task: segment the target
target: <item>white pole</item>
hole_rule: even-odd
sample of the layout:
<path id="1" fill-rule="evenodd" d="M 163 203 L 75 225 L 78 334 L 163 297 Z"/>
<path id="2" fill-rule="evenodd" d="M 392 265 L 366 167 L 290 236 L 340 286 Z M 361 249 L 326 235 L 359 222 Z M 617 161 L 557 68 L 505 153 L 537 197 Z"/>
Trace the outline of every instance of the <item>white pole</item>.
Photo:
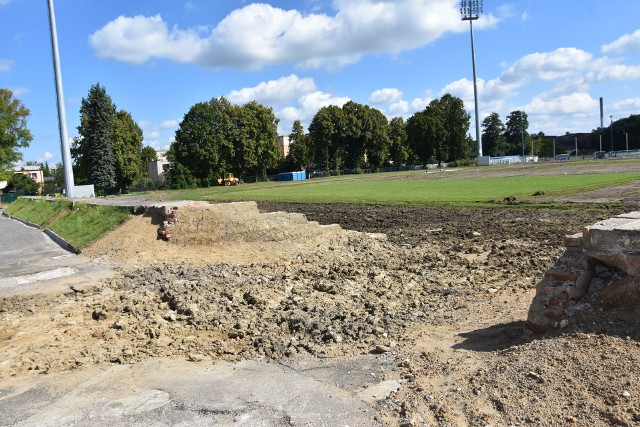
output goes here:
<path id="1" fill-rule="evenodd" d="M 600 147 L 599 151 L 602 151 L 602 135 L 600 132 L 599 139 Z"/>
<path id="2" fill-rule="evenodd" d="M 628 132 L 625 132 L 626 140 L 626 148 L 627 152 L 629 150 L 628 141 Z"/>
<path id="3" fill-rule="evenodd" d="M 64 99 L 58 49 L 57 33 L 56 26 L 53 0 L 48 0 L 49 17 L 54 68 L 57 104 L 62 157 L 66 194 L 69 198 L 74 196 L 74 180 L 68 138 L 66 123 L 66 116 L 64 104 Z"/>

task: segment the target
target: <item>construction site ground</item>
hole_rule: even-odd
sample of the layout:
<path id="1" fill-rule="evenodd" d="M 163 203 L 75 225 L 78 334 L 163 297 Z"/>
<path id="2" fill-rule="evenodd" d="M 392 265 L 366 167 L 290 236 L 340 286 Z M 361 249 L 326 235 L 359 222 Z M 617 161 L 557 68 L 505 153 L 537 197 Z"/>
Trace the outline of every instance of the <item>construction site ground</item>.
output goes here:
<path id="1" fill-rule="evenodd" d="M 371 425 L 484 426 L 541 425 L 640 426 L 640 329 L 613 317 L 546 335 L 534 335 L 523 328 L 536 285 L 563 251 L 563 237 L 597 221 L 638 208 L 637 183 L 615 189 L 554 199 L 551 206 L 433 207 L 259 203 L 260 212 L 302 212 L 308 220 L 342 227 L 306 228 L 299 216 L 290 215 L 286 227 L 250 228 L 242 231 L 241 221 L 211 226 L 217 220 L 206 211 L 180 207 L 174 240 L 167 242 L 157 238 L 158 217 L 151 214 L 136 216 L 85 250 L 83 256 L 117 271 L 112 277 L 74 285 L 65 291 L 32 295 L 17 294 L 0 298 L 0 408 L 7 415 L 0 423 L 8 426 L 25 418 L 9 410 L 27 384 L 50 377 L 62 384 L 70 374 L 131 381 L 150 382 L 149 362 L 160 361 L 173 367 L 185 388 L 199 377 L 192 372 L 195 366 L 213 370 L 230 363 L 257 364 L 249 369 L 267 369 L 269 360 L 295 371 L 318 372 L 317 380 L 335 389 L 318 391 L 317 399 L 340 392 L 355 396 Z M 318 425 L 301 415 L 283 419 L 254 410 L 253 423 L 202 409 L 197 416 L 222 425 Z M 163 397 L 141 412 L 162 410 Z M 321 366 L 334 368 L 338 375 L 325 378 Z M 273 393 L 287 393 L 288 388 L 278 383 Z M 596 198 L 599 203 L 577 204 Z"/>

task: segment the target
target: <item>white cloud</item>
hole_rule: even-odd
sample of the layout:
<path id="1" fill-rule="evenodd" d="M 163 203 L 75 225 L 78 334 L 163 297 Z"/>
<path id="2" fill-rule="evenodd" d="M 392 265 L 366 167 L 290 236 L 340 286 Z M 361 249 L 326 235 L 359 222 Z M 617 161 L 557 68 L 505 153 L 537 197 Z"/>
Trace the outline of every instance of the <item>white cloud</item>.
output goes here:
<path id="1" fill-rule="evenodd" d="M 593 57 L 590 53 L 574 48 L 560 48 L 550 52 L 528 54 L 517 61 L 500 76 L 500 82 L 509 84 L 522 85 L 532 78 L 536 78 L 542 80 L 553 80 L 567 77 L 588 66 Z"/>
<path id="2" fill-rule="evenodd" d="M 150 146 L 157 150 L 164 150 L 168 149 L 175 136 L 175 132 L 179 125 L 179 120 L 167 120 L 158 124 L 148 121 L 138 121 L 139 126 L 143 131 L 143 144 Z"/>
<path id="3" fill-rule="evenodd" d="M 7 59 L 0 59 L 0 73 L 7 73 L 11 71 L 14 65 L 14 61 Z"/>
<path id="4" fill-rule="evenodd" d="M 240 105 L 253 101 L 257 101 L 261 103 L 273 106 L 292 101 L 297 99 L 301 96 L 317 90 L 316 84 L 312 78 L 300 78 L 293 74 L 292 75 L 274 80 L 260 83 L 254 87 L 237 90 L 230 92 L 227 96 L 230 102 Z"/>
<path id="5" fill-rule="evenodd" d="M 388 107 L 387 111 L 388 115 L 394 117 L 399 116 L 403 116 L 407 115 L 410 111 L 408 102 L 404 100 L 399 100 Z"/>
<path id="6" fill-rule="evenodd" d="M 125 62 L 141 64 L 154 57 L 165 58 L 180 62 L 189 62 L 194 60 L 201 52 L 204 42 L 199 36 L 199 29 L 179 30 L 175 27 L 170 30 L 159 14 L 151 17 L 140 16 L 130 17 L 121 16 L 110 22 L 89 37 L 89 41 L 96 54 L 101 58 L 113 58 Z"/>
<path id="7" fill-rule="evenodd" d="M 321 13 L 304 14 L 297 10 L 285 10 L 262 3 L 253 3 L 233 11 L 209 31 L 199 28 L 181 30 L 176 27 L 170 28 L 160 15 L 152 16 L 120 17 L 110 22 L 90 36 L 90 44 L 99 57 L 140 64 L 152 58 L 164 58 L 181 62 L 193 62 L 213 68 L 226 67 L 256 69 L 273 64 L 294 63 L 313 68 L 339 66 L 354 62 L 367 53 L 396 53 L 428 44 L 448 33 L 466 31 L 468 27 L 460 20 L 457 2 L 452 0 L 398 0 L 393 2 L 376 0 L 335 0 L 333 4 L 336 13 L 332 16 Z M 495 26 L 499 19 L 489 14 L 476 24 L 478 28 Z"/>
<path id="8" fill-rule="evenodd" d="M 369 98 L 369 102 L 373 104 L 383 105 L 395 103 L 403 99 L 403 93 L 399 89 L 393 88 L 382 88 L 384 89 L 379 89 L 373 92 Z"/>
<path id="9" fill-rule="evenodd" d="M 624 53 L 626 52 L 640 50 L 640 28 L 631 34 L 627 34 L 622 36 L 616 40 L 606 45 L 602 46 L 602 51 L 605 53 Z"/>
<path id="10" fill-rule="evenodd" d="M 12 87 L 14 88 L 10 88 L 14 96 L 19 96 L 30 92 L 30 90 L 28 88 L 24 87 Z"/>
<path id="11" fill-rule="evenodd" d="M 159 124 L 161 125 L 157 126 L 161 129 L 175 129 L 178 127 L 179 123 L 179 121 L 177 120 L 166 120 Z"/>
<path id="12" fill-rule="evenodd" d="M 611 65 L 602 68 L 595 72 L 595 76 L 598 81 L 612 81 L 631 80 L 640 78 L 640 66 L 635 66 L 621 65 Z"/>
<path id="13" fill-rule="evenodd" d="M 290 131 L 295 120 L 300 120 L 306 128 L 315 114 L 322 108 L 327 106 L 334 105 L 341 107 L 351 99 L 347 97 L 341 97 L 320 91 L 315 91 L 301 96 L 294 105 L 283 108 L 275 114 L 280 119 L 279 130 L 279 134 L 288 134 Z"/>
<path id="14" fill-rule="evenodd" d="M 593 98 L 587 93 L 574 93 L 556 98 L 544 100 L 538 97 L 533 98 L 531 102 L 520 108 L 530 114 L 572 114 L 587 113 L 598 110 L 599 101 Z"/>

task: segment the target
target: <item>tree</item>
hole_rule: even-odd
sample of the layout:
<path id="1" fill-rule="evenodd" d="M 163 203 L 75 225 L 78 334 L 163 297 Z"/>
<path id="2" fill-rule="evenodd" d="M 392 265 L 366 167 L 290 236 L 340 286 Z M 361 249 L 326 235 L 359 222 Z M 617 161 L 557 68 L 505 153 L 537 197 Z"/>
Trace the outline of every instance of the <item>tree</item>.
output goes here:
<path id="1" fill-rule="evenodd" d="M 207 102 L 198 103 L 191 107 L 180 124 L 175 139 L 169 151 L 169 159 L 172 163 L 172 169 L 178 170 L 177 164 L 184 166 L 199 186 L 207 186 L 212 184 L 227 172 L 231 171 L 235 155 L 234 141 L 237 137 L 234 121 L 234 108 L 225 97 L 214 98 Z"/>
<path id="2" fill-rule="evenodd" d="M 551 158 L 554 154 L 553 144 L 553 140 L 546 137 L 542 131 L 537 134 L 531 136 L 533 140 L 534 146 L 534 154 L 543 157 Z"/>
<path id="3" fill-rule="evenodd" d="M 230 171 L 238 175 L 252 173 L 258 178 L 265 178 L 267 170 L 277 167 L 282 157 L 277 141 L 277 119 L 271 109 L 256 102 L 251 102 L 242 106 L 234 106 L 223 96 L 193 106 L 185 116 L 176 133 L 176 138 L 169 151 L 169 158 L 173 165 L 173 177 L 180 172 L 180 176 L 186 178 L 180 181 L 190 183 L 191 178 L 200 186 L 210 185 Z M 179 165 L 189 172 L 188 176 L 184 174 Z"/>
<path id="4" fill-rule="evenodd" d="M 140 164 L 141 168 L 140 172 L 142 177 L 146 177 L 148 172 L 148 166 L 149 162 L 156 161 L 158 159 L 156 150 L 150 146 L 146 146 L 142 148 L 140 155 L 141 160 Z"/>
<path id="5" fill-rule="evenodd" d="M 233 119 L 239 136 L 234 143 L 235 153 L 235 163 L 237 167 L 237 172 L 242 175 L 249 171 L 253 172 L 256 181 L 266 179 L 267 170 L 275 168 L 283 158 L 277 141 L 278 137 L 277 126 L 278 120 L 275 116 L 271 107 L 267 107 L 254 101 L 252 101 L 239 108 L 236 107 Z"/>
<path id="6" fill-rule="evenodd" d="M 530 145 L 530 137 L 528 133 L 528 126 L 529 126 L 527 114 L 523 111 L 514 111 L 509 114 L 505 127 L 505 137 L 507 145 L 507 154 L 512 155 L 520 155 L 526 153 L 526 147 Z"/>
<path id="7" fill-rule="evenodd" d="M 22 155 L 18 149 L 28 147 L 33 138 L 27 126 L 27 119 L 31 112 L 17 99 L 13 98 L 13 92 L 8 89 L 0 88 L 0 180 L 6 180 L 10 178 L 13 173 L 13 164 L 18 161 L 22 160 Z"/>
<path id="8" fill-rule="evenodd" d="M 505 128 L 498 113 L 493 112 L 482 121 L 482 134 L 483 154 L 491 156 L 502 156 L 506 155 L 507 149 L 507 145 L 505 135 Z"/>
<path id="9" fill-rule="evenodd" d="M 316 167 L 324 167 L 327 171 L 331 169 L 339 169 L 343 166 L 344 162 L 345 153 L 343 136 L 346 123 L 343 110 L 339 107 L 334 105 L 323 107 L 316 113 L 309 126 L 309 133 L 311 154 Z"/>
<path id="10" fill-rule="evenodd" d="M 425 165 L 431 163 L 436 162 L 440 164 L 446 160 L 448 156 L 448 148 L 446 145 L 446 131 L 444 123 L 435 100 L 429 104 L 425 110 L 416 113 L 407 120 L 407 134 L 409 145 L 421 163 Z"/>
<path id="11" fill-rule="evenodd" d="M 75 138 L 71 151 L 76 163 L 75 175 L 78 182 L 86 182 L 96 185 L 96 194 L 108 194 L 115 191 L 117 185 L 116 174 L 117 161 L 114 148 L 114 121 L 116 114 L 116 107 L 107 93 L 105 88 L 98 83 L 90 88 L 88 97 L 82 99 L 80 111 L 80 123 L 78 127 L 79 137 Z"/>
<path id="12" fill-rule="evenodd" d="M 408 145 L 406 125 L 402 117 L 396 117 L 391 120 L 387 129 L 387 133 L 389 140 L 389 155 L 394 166 L 399 166 L 407 161 L 411 155 L 411 151 Z"/>
<path id="13" fill-rule="evenodd" d="M 290 145 L 289 153 L 287 157 L 291 164 L 304 171 L 311 162 L 311 159 L 308 141 L 308 136 L 304 132 L 303 126 L 299 120 L 295 120 L 293 124 L 291 134 L 289 135 Z"/>
<path id="14" fill-rule="evenodd" d="M 130 113 L 121 110 L 117 112 L 113 122 L 113 134 L 114 150 L 116 161 L 116 179 L 118 188 L 122 191 L 128 187 L 137 179 L 142 175 L 142 160 L 141 156 L 143 136 L 143 132 L 133 119 Z"/>
<path id="15" fill-rule="evenodd" d="M 366 154 L 369 165 L 376 171 L 388 160 L 389 152 L 388 121 L 382 112 L 374 108 L 367 107 L 365 111 L 365 118 L 364 127 L 362 131 L 364 136 Z"/>
<path id="16" fill-rule="evenodd" d="M 435 109 L 440 120 L 445 126 L 444 145 L 446 152 L 446 161 L 465 160 L 469 158 L 467 136 L 470 125 L 470 115 L 465 111 L 463 99 L 446 94 L 438 100 L 432 101 L 429 106 Z"/>
<path id="17" fill-rule="evenodd" d="M 32 178 L 25 174 L 14 174 L 8 183 L 7 188 L 10 188 L 19 193 L 30 195 L 37 195 L 40 189 L 40 185 Z"/>

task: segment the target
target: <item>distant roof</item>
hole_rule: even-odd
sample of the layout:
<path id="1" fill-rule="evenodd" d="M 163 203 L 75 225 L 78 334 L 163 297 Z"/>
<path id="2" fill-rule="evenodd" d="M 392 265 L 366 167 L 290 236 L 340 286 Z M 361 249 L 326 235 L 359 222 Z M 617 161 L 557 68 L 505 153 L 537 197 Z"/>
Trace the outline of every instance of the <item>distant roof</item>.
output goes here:
<path id="1" fill-rule="evenodd" d="M 18 172 L 19 171 L 36 171 L 41 170 L 41 166 L 16 166 L 18 167 L 14 167 L 14 171 Z"/>

